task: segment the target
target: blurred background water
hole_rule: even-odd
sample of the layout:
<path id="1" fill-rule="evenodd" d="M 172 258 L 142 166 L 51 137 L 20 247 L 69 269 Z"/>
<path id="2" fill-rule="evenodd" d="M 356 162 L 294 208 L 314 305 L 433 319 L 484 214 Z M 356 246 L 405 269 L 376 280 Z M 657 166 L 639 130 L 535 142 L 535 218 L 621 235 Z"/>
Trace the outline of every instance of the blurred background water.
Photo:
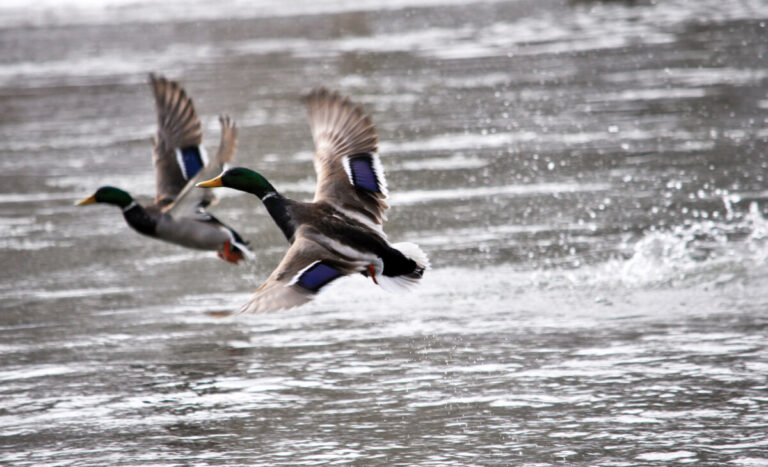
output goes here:
<path id="1" fill-rule="evenodd" d="M 768 465 L 768 238 L 766 173 L 768 158 L 768 3 L 756 0 L 641 1 L 308 1 L 180 0 L 39 1 L 8 0 L 0 6 L 0 394 L 0 462 L 9 465 L 521 465 L 548 464 L 639 465 L 679 463 Z M 377 125 L 392 196 L 387 229 L 392 241 L 414 241 L 427 249 L 434 266 L 415 295 L 389 295 L 358 276 L 339 281 L 311 305 L 287 312 L 216 319 L 205 312 L 236 309 L 280 261 L 287 244 L 256 198 L 225 190 L 214 212 L 240 230 L 258 252 L 255 263 L 233 267 L 203 253 L 147 239 L 129 230 L 117 208 L 72 206 L 102 183 L 122 186 L 144 201 L 155 195 L 149 140 L 156 128 L 147 76 L 150 70 L 181 81 L 196 101 L 211 151 L 218 144 L 218 113 L 230 113 L 240 125 L 239 164 L 258 169 L 289 196 L 310 200 L 313 192 L 312 143 L 299 97 L 318 84 L 337 89 L 365 106 Z"/>

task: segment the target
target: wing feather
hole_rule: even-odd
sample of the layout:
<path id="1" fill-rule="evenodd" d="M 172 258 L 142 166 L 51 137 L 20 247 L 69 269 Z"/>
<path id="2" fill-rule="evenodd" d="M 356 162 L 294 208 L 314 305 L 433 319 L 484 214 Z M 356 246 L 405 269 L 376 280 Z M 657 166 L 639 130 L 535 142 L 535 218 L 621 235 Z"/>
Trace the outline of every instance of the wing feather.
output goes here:
<path id="1" fill-rule="evenodd" d="M 323 287 L 338 278 L 355 272 L 360 268 L 353 264 L 342 262 L 324 247 L 309 238 L 300 229 L 294 242 L 288 250 L 280 263 L 262 286 L 257 289 L 246 304 L 240 308 L 239 313 L 252 312 L 266 312 L 282 310 L 292 308 L 311 301 Z M 322 270 L 316 269 L 317 264 L 322 264 Z"/>
<path id="2" fill-rule="evenodd" d="M 202 143 L 202 127 L 193 103 L 192 99 L 188 97 L 184 89 L 176 82 L 151 74 L 150 81 L 155 99 L 158 123 L 158 128 L 155 144 L 153 158 L 156 174 L 156 204 L 163 207 L 171 203 L 182 190 L 188 181 L 184 176 L 178 164 L 175 153 L 176 149 L 198 146 Z"/>
<path id="3" fill-rule="evenodd" d="M 194 187 L 197 183 L 214 177 L 222 172 L 225 164 L 233 160 L 237 147 L 237 129 L 235 121 L 227 115 L 221 115 L 219 119 L 221 127 L 221 134 L 219 147 L 215 157 L 193 177 L 188 181 L 173 203 L 166 206 L 165 211 L 176 217 L 191 216 L 198 208 L 209 206 L 215 202 L 214 190 L 202 190 Z"/>
<path id="4" fill-rule="evenodd" d="M 309 116 L 309 121 L 315 147 L 314 164 L 318 179 L 314 201 L 325 201 L 346 212 L 378 228 L 385 219 L 385 211 L 388 207 L 385 200 L 387 196 L 386 181 L 377 151 L 378 140 L 375 128 L 370 117 L 363 112 L 362 108 L 336 93 L 320 88 L 311 92 L 304 100 Z M 350 163 L 351 158 L 359 159 L 370 168 L 359 167 L 367 173 L 373 174 L 372 183 L 359 183 Z"/>

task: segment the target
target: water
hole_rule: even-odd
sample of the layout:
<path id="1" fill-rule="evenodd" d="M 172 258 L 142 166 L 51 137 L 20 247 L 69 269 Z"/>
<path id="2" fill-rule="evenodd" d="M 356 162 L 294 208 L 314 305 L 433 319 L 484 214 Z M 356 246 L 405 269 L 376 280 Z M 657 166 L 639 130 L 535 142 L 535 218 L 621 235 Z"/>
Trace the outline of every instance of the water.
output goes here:
<path id="1" fill-rule="evenodd" d="M 361 2 L 330 1 L 248 2 L 233 0 L 183 2 L 69 1 L 4 2 L 0 14 L 0 200 L 0 462 L 9 465 L 526 465 L 548 464 L 637 465 L 680 463 L 768 465 L 768 222 L 766 218 L 768 150 L 768 3 L 730 0 L 607 2 L 553 0 L 469 3 L 416 0 Z M 208 313 L 236 309 L 275 267 L 287 245 L 255 198 L 228 191 L 214 211 L 237 227 L 257 250 L 257 262 L 235 268 L 207 254 L 148 240 L 128 230 L 116 208 L 71 205 L 103 183 L 122 185 L 144 200 L 154 195 L 149 149 L 155 121 L 147 80 L 149 70 L 180 79 L 196 100 L 211 150 L 218 139 L 217 113 L 228 112 L 240 123 L 239 164 L 257 168 L 288 195 L 307 200 L 313 193 L 312 146 L 299 97 L 317 84 L 339 89 L 364 105 L 377 124 L 392 197 L 387 230 L 392 241 L 415 241 L 427 250 L 434 266 L 415 295 L 389 295 L 358 276 L 339 281 L 310 305 L 286 312 L 218 319 Z"/>

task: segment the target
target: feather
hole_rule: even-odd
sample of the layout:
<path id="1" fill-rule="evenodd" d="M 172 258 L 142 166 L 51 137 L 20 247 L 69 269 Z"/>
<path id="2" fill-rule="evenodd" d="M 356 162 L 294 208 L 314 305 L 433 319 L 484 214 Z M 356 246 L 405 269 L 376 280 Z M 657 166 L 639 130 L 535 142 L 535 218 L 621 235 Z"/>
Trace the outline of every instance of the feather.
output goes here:
<path id="1" fill-rule="evenodd" d="M 409 274 L 390 277 L 378 274 L 376 276 L 377 281 L 382 288 L 390 292 L 397 293 L 409 291 L 419 285 L 424 272 L 430 268 L 430 263 L 427 255 L 418 245 L 409 242 L 393 243 L 392 247 L 398 250 L 408 258 L 416 262 L 417 268 L 413 273 Z"/>
<path id="2" fill-rule="evenodd" d="M 325 201 L 347 211 L 354 210 L 374 224 L 380 225 L 385 219 L 384 213 L 388 206 L 386 202 L 387 192 L 385 174 L 377 153 L 378 140 L 375 128 L 369 116 L 365 114 L 360 106 L 352 104 L 348 99 L 321 88 L 311 92 L 304 100 L 308 111 L 310 127 L 316 150 L 314 160 L 314 164 L 318 179 L 314 201 Z"/>
<path id="3" fill-rule="evenodd" d="M 201 207 L 207 207 L 215 202 L 214 190 L 202 190 L 195 187 L 196 183 L 217 176 L 224 168 L 225 164 L 233 159 L 237 146 L 237 130 L 234 120 L 227 115 L 221 115 L 219 119 L 221 126 L 221 136 L 219 148 L 214 159 L 209 162 L 188 181 L 173 203 L 166 206 L 164 210 L 174 216 L 189 216 Z M 208 159 L 206 155 L 204 160 Z"/>
<path id="4" fill-rule="evenodd" d="M 257 289 L 246 304 L 238 312 L 265 312 L 282 310 L 292 308 L 311 301 L 322 288 L 340 277 L 359 271 L 354 266 L 346 264 L 341 260 L 335 257 L 325 248 L 306 236 L 306 230 L 302 229 L 297 232 L 297 238 L 288 250 L 280 263 L 262 286 Z"/>
<path id="5" fill-rule="evenodd" d="M 156 173 L 156 204 L 162 207 L 170 205 L 184 188 L 187 182 L 181 167 L 186 166 L 177 160 L 177 149 L 199 147 L 202 142 L 202 127 L 193 103 L 184 90 L 178 83 L 150 74 L 150 81 L 155 99 L 158 123 L 158 129 L 155 143 L 153 159 Z"/>

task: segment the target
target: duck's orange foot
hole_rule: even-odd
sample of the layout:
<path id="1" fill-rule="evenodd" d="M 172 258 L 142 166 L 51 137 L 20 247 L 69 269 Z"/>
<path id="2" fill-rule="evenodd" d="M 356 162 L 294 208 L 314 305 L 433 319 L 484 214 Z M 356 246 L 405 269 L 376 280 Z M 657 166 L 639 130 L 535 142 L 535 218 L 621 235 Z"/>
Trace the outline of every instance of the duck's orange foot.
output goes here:
<path id="1" fill-rule="evenodd" d="M 368 267 L 368 271 L 372 280 L 373 280 L 374 284 L 379 285 L 375 277 L 375 269 L 373 265 L 369 265 Z"/>
<path id="2" fill-rule="evenodd" d="M 228 239 L 222 247 L 222 249 L 217 251 L 218 257 L 230 263 L 236 264 L 243 259 L 243 254 L 236 248 L 232 246 L 230 241 Z"/>

